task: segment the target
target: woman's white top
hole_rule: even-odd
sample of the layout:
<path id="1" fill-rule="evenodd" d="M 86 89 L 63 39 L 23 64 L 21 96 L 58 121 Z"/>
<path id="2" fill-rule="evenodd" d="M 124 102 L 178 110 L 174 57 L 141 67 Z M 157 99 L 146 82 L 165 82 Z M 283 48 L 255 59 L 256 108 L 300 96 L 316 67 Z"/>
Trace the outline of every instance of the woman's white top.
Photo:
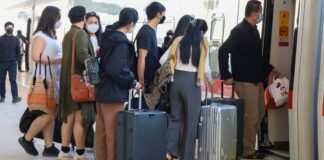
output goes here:
<path id="1" fill-rule="evenodd" d="M 98 44 L 98 40 L 96 36 L 90 36 L 90 38 L 92 45 L 94 49 L 94 53 L 97 54 L 97 52 L 100 48 Z"/>
<path id="2" fill-rule="evenodd" d="M 52 58 L 62 57 L 62 50 L 61 46 L 58 41 L 58 40 L 55 39 L 50 37 L 43 32 L 41 30 L 34 35 L 34 38 L 41 37 L 45 42 L 45 46 L 42 56 L 49 56 L 50 60 Z M 51 64 L 51 69 L 53 77 L 54 78 L 52 79 L 56 81 L 55 86 L 55 97 L 58 104 L 59 101 L 59 89 L 61 69 L 61 65 L 59 64 Z M 41 73 L 44 78 L 45 76 L 45 72 L 44 68 L 45 66 L 43 63 L 41 66 Z M 46 65 L 47 73 L 46 79 L 49 80 L 50 80 L 50 74 L 49 70 L 48 65 Z M 39 68 L 37 68 L 36 76 L 37 75 L 39 74 Z"/>
<path id="3" fill-rule="evenodd" d="M 187 64 L 182 63 L 180 56 L 180 47 L 178 47 L 176 55 L 177 55 L 177 62 L 175 68 L 177 70 L 179 70 L 189 72 L 197 72 L 198 70 L 198 68 L 193 65 L 192 62 L 192 55 L 190 56 L 189 63 Z M 207 47 L 207 53 L 205 65 L 205 75 L 208 80 L 210 80 L 212 79 L 211 68 L 210 70 L 209 59 L 209 51 Z M 159 61 L 161 65 L 167 61 L 168 56 L 171 49 L 171 47 L 169 47 L 169 48 L 163 55 L 160 59 L 160 61 Z"/>

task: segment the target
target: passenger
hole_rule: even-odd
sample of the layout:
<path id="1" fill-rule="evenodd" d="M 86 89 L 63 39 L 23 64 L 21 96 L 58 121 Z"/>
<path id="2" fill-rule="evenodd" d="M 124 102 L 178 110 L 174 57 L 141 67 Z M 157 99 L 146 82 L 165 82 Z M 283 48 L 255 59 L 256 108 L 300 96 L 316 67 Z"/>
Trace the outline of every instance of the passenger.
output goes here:
<path id="1" fill-rule="evenodd" d="M 157 2 L 153 2 L 146 7 L 146 13 L 148 21 L 147 24 L 142 26 L 137 35 L 138 62 L 137 71 L 139 81 L 141 85 L 145 92 L 149 92 L 149 86 L 153 81 L 156 71 L 160 67 L 159 60 L 160 59 L 158 49 L 157 42 L 156 31 L 158 24 L 163 24 L 166 18 L 165 13 L 166 9 L 161 3 Z M 143 101 L 144 106 L 142 107 L 147 108 Z"/>
<path id="2" fill-rule="evenodd" d="M 25 36 L 21 34 L 23 33 L 21 32 L 23 31 L 19 30 L 17 32 L 17 38 L 19 39 L 20 45 L 20 54 L 18 58 L 18 70 L 19 72 L 23 72 L 22 69 L 22 60 L 24 53 L 25 55 L 24 43 L 25 45 L 29 44 L 29 42 Z"/>
<path id="3" fill-rule="evenodd" d="M 184 36 L 181 36 L 174 40 L 171 46 L 169 58 L 172 70 L 174 70 L 174 81 L 170 86 L 170 91 L 171 113 L 169 119 L 169 125 L 167 135 L 167 149 L 168 153 L 166 159 L 170 160 L 176 157 L 180 157 L 180 160 L 194 160 L 195 156 L 195 150 L 198 124 L 201 106 L 201 91 L 200 87 L 201 81 L 205 78 L 211 81 L 211 74 L 208 57 L 208 42 L 204 36 L 208 29 L 207 23 L 204 20 L 198 19 L 192 22 Z"/>
<path id="4" fill-rule="evenodd" d="M 164 53 L 168 48 L 171 40 L 173 36 L 173 30 L 168 30 L 170 31 L 167 31 L 165 38 L 164 36 L 164 41 L 162 45 L 162 47 L 161 50 L 162 48 L 162 53 Z"/>
<path id="5" fill-rule="evenodd" d="M 47 76 L 46 80 L 50 80 L 51 78 L 49 74 L 45 75 L 45 64 L 49 64 L 47 56 L 50 58 L 51 68 L 53 79 L 56 80 L 55 85 L 55 93 L 56 103 L 58 106 L 59 100 L 58 96 L 59 92 L 59 82 L 61 65 L 62 54 L 62 50 L 56 36 L 56 29 L 60 28 L 61 22 L 61 18 L 60 9 L 56 7 L 52 6 L 47 6 L 43 11 L 41 16 L 37 27 L 34 33 L 34 37 L 32 43 L 31 55 L 32 59 L 35 63 L 39 63 L 41 60 L 42 66 L 42 70 L 41 74 L 43 77 Z M 33 140 L 41 131 L 44 137 L 45 145 L 43 153 L 42 152 L 43 156 L 55 157 L 59 154 L 59 150 L 55 146 L 53 142 L 54 123 L 53 122 L 57 115 L 57 107 L 56 109 L 46 113 L 39 111 L 42 115 L 38 117 L 34 120 L 26 134 L 23 137 L 19 138 L 19 143 L 29 155 L 38 156 L 38 152 L 34 145 Z M 47 68 L 47 73 L 49 73 L 49 69 Z"/>
<path id="6" fill-rule="evenodd" d="M 96 156 L 97 160 L 116 160 L 116 135 L 117 113 L 124 110 L 124 102 L 128 102 L 128 94 L 129 89 L 133 88 L 137 90 L 141 88 L 141 85 L 135 80 L 134 72 L 136 69 L 136 54 L 132 43 L 127 38 L 126 34 L 132 32 L 138 20 L 138 12 L 132 8 L 124 8 L 120 13 L 118 22 L 113 26 L 117 27 L 104 33 L 102 39 L 100 47 L 101 47 L 101 57 L 100 66 L 102 74 L 102 80 L 96 87 L 97 114 L 96 123 Z"/>
<path id="7" fill-rule="evenodd" d="M 220 48 L 219 53 L 219 66 L 222 79 L 226 85 L 231 85 L 235 83 L 235 90 L 240 98 L 245 101 L 245 111 L 244 134 L 244 149 L 242 157 L 245 159 L 261 159 L 265 156 L 255 152 L 256 136 L 261 122 L 265 114 L 264 91 L 263 83 L 266 78 L 272 79 L 278 77 L 279 73 L 262 55 L 262 42 L 256 25 L 262 20 L 262 9 L 261 2 L 256 0 L 252 0 L 247 3 L 245 11 L 245 19 L 233 29 L 229 37 Z M 231 59 L 232 73 L 229 72 L 229 67 L 228 63 L 229 53 L 231 53 Z"/>
<path id="8" fill-rule="evenodd" d="M 85 17 L 86 23 L 86 32 L 89 34 L 92 45 L 94 49 L 94 53 L 98 54 L 100 48 L 98 44 L 98 42 L 100 39 L 102 33 L 102 29 L 99 15 L 95 12 L 88 12 Z"/>
<path id="9" fill-rule="evenodd" d="M 7 71 L 9 74 L 9 79 L 11 86 L 12 99 L 12 103 L 16 104 L 22 100 L 18 95 L 18 89 L 16 81 L 17 73 L 17 63 L 19 55 L 20 55 L 19 40 L 17 37 L 13 36 L 14 25 L 12 22 L 8 22 L 4 25 L 6 33 L 4 35 L 0 36 L 0 85 L 0 103 L 4 103 L 5 102 L 6 90 L 6 83 Z"/>
<path id="10" fill-rule="evenodd" d="M 189 25 L 190 25 L 194 18 L 192 16 L 188 15 L 184 15 L 179 21 L 176 28 L 171 40 L 170 40 L 168 44 L 166 44 L 166 51 L 160 59 L 160 61 L 159 61 L 161 65 L 167 60 L 169 54 L 170 48 L 169 48 L 170 46 L 176 38 L 177 38 L 184 35 L 188 29 Z"/>
<path id="11" fill-rule="evenodd" d="M 76 32 L 75 53 L 75 73 L 81 75 L 85 69 L 85 59 L 89 58 L 95 55 L 90 39 L 86 32 L 83 29 L 85 25 L 84 19 L 86 14 L 86 9 L 81 6 L 77 6 L 72 8 L 69 12 L 68 16 L 72 24 L 71 28 L 64 37 L 63 42 L 63 53 L 62 66 L 61 79 L 60 88 L 61 86 L 60 95 L 60 109 L 59 118 L 62 122 L 63 120 L 61 132 L 62 138 L 62 146 L 61 151 L 58 157 L 59 160 L 64 159 L 69 159 L 73 158 L 73 154 L 70 150 L 69 145 L 71 141 L 72 132 L 75 140 L 76 146 L 76 153 L 74 156 L 74 160 L 82 160 L 87 159 L 85 153 L 85 140 L 86 134 L 91 127 L 94 122 L 95 118 L 95 103 L 77 103 L 72 99 L 71 92 L 71 77 L 72 45 L 72 39 Z"/>

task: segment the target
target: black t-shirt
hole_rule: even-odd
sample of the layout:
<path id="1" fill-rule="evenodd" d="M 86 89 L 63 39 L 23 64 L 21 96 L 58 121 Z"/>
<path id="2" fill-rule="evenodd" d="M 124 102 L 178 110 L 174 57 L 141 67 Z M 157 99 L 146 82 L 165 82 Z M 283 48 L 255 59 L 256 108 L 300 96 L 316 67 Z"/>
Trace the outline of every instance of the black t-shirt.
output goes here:
<path id="1" fill-rule="evenodd" d="M 145 62 L 145 67 L 144 76 L 145 86 L 148 86 L 153 82 L 155 74 L 158 68 L 160 67 L 158 50 L 156 34 L 156 32 L 153 28 L 148 25 L 143 25 L 141 29 L 139 31 L 137 35 L 137 49 L 144 49 L 148 50 L 147 56 Z"/>

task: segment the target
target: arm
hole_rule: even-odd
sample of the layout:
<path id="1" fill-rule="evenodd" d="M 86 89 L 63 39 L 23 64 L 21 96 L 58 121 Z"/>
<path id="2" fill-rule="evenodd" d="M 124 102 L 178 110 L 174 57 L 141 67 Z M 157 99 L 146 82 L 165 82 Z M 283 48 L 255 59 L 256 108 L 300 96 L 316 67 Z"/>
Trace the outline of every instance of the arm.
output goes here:
<path id="1" fill-rule="evenodd" d="M 131 71 L 129 67 L 129 59 L 128 55 L 129 55 L 128 45 L 124 43 L 125 44 L 118 44 L 114 47 L 112 52 L 110 53 L 109 57 L 106 61 L 105 65 L 104 66 L 106 72 L 107 70 L 107 75 L 116 83 L 121 87 L 129 89 L 134 87 L 134 82 L 136 82 L 135 76 L 134 75 Z"/>
<path id="2" fill-rule="evenodd" d="M 75 63 L 79 63 L 80 64 L 85 65 L 85 60 L 90 57 L 92 57 L 89 54 L 89 50 L 88 45 L 89 41 L 87 35 L 84 31 L 78 31 L 75 42 Z"/>
<path id="3" fill-rule="evenodd" d="M 219 67 L 222 81 L 223 80 L 227 80 L 232 78 L 232 76 L 230 72 L 229 71 L 229 67 L 228 63 L 229 53 L 233 53 L 234 50 L 238 48 L 240 44 L 239 37 L 239 32 L 237 29 L 233 29 L 229 37 L 220 48 L 218 57 L 219 59 Z"/>
<path id="4" fill-rule="evenodd" d="M 32 60 L 37 63 L 39 63 L 40 59 L 40 54 L 43 53 L 46 44 L 44 39 L 41 37 L 37 37 L 32 41 L 31 56 Z M 50 59 L 51 63 L 52 64 L 60 64 L 62 58 L 60 57 L 53 57 Z M 42 56 L 41 59 L 41 63 L 46 64 L 48 64 L 48 60 L 46 56 Z"/>
<path id="5" fill-rule="evenodd" d="M 145 61 L 148 53 L 150 42 L 150 37 L 148 33 L 142 32 L 137 36 L 137 40 L 138 56 L 138 61 L 137 68 L 138 78 L 141 85 L 144 86 L 145 82 L 144 80 L 145 68 Z"/>
<path id="6" fill-rule="evenodd" d="M 20 48 L 20 43 L 19 39 L 17 39 L 16 48 L 15 46 L 16 58 L 17 62 L 21 53 Z"/>
<path id="7" fill-rule="evenodd" d="M 148 51 L 149 50 L 143 49 L 139 49 L 138 54 L 139 55 L 138 58 L 137 70 L 138 76 L 139 81 L 142 86 L 144 86 L 145 82 L 144 81 L 145 63 L 146 58 Z"/>
<path id="8" fill-rule="evenodd" d="M 206 50 L 207 49 L 206 55 L 205 68 L 205 78 L 209 81 L 213 80 L 212 79 L 212 75 L 209 60 L 209 49 L 207 46 Z"/>

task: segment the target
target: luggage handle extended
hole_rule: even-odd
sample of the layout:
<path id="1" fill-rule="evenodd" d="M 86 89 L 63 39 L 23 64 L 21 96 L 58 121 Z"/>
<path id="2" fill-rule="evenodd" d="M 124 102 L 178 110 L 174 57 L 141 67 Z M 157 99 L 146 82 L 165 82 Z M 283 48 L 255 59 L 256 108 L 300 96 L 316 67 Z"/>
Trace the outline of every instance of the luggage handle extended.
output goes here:
<path id="1" fill-rule="evenodd" d="M 224 88 L 225 84 L 223 80 L 222 82 L 221 85 L 221 97 L 223 100 L 224 96 Z M 233 83 L 232 86 L 232 96 L 231 94 L 232 97 L 230 98 L 234 98 L 235 96 L 234 90 L 235 86 L 235 83 Z"/>
<path id="2" fill-rule="evenodd" d="M 130 89 L 129 92 L 129 97 L 128 106 L 128 110 L 131 110 L 131 106 L 132 102 L 131 103 L 133 96 L 133 89 Z M 137 109 L 141 110 L 142 108 L 142 89 L 140 89 L 139 92 L 139 108 Z"/>
<path id="3" fill-rule="evenodd" d="M 208 83 L 204 86 L 206 86 L 205 95 L 205 101 L 207 107 L 208 104 L 208 93 L 209 83 Z M 211 103 L 213 103 L 214 99 L 214 94 L 213 85 L 212 84 L 210 85 L 211 89 Z"/>

